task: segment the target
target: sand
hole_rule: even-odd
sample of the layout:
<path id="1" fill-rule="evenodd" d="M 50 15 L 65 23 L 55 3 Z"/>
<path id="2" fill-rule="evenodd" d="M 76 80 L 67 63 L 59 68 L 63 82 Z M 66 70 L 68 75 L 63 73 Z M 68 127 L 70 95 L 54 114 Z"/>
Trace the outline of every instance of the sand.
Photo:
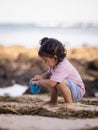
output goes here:
<path id="1" fill-rule="evenodd" d="M 98 118 L 94 119 L 62 119 L 46 117 L 36 116 L 30 116 L 32 115 L 26 116 L 28 115 L 20 116 L 8 114 L 6 116 L 5 114 L 1 114 L 0 117 L 0 128 L 1 128 L 0 130 L 6 129 L 9 130 L 81 130 L 81 129 L 83 130 L 84 128 L 89 130 L 90 129 L 96 127 L 98 128 Z"/>
<path id="2" fill-rule="evenodd" d="M 61 106 L 63 102 L 64 102 L 62 97 L 59 97 L 58 100 L 58 106 L 56 107 L 39 107 L 42 102 L 50 99 L 48 95 L 42 95 L 38 94 L 40 95 L 25 95 L 18 97 L 0 97 L 0 130 L 98 130 L 98 99 L 96 98 L 84 98 L 78 102 L 73 103 L 75 107 L 75 109 L 71 110 L 63 110 Z"/>

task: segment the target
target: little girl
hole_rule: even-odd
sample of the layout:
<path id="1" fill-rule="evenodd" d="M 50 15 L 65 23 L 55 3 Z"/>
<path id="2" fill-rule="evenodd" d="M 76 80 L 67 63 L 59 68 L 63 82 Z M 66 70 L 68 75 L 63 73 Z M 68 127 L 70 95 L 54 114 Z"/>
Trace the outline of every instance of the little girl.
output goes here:
<path id="1" fill-rule="evenodd" d="M 41 75 L 37 75 L 32 79 L 36 80 L 32 82 L 33 86 L 35 84 L 43 87 L 47 87 L 49 90 L 51 98 L 46 104 L 53 105 L 57 105 L 57 101 L 58 93 L 59 93 L 63 96 L 65 103 L 66 108 L 68 105 L 72 103 L 73 100 L 78 100 L 82 98 L 85 93 L 85 89 L 84 84 L 78 72 L 74 66 L 67 60 L 66 55 L 66 51 L 64 47 L 61 42 L 53 38 L 49 38 L 45 37 L 40 41 L 40 45 L 41 45 L 38 53 L 39 55 L 49 67 L 48 71 L 44 73 Z"/>

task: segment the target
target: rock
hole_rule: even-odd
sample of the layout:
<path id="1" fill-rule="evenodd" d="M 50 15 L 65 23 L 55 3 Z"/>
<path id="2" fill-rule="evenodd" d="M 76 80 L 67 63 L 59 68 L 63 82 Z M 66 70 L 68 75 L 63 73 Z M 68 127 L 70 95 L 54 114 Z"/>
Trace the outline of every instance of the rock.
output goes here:
<path id="1" fill-rule="evenodd" d="M 88 68 L 92 70 L 97 70 L 98 72 L 98 59 L 96 59 L 94 60 L 89 62 Z"/>

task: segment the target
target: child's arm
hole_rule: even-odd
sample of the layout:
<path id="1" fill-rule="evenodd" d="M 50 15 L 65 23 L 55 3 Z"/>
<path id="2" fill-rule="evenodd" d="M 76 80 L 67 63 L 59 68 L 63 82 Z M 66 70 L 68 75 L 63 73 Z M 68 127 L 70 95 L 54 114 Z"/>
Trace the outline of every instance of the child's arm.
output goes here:
<path id="1" fill-rule="evenodd" d="M 32 79 L 35 80 L 39 80 L 44 79 L 48 79 L 50 74 L 49 73 L 48 71 L 46 72 L 41 75 L 34 75 L 36 76 Z"/>
<path id="2" fill-rule="evenodd" d="M 55 87 L 57 84 L 57 82 L 49 79 L 40 79 L 42 80 L 34 81 L 33 84 L 34 84 L 45 87 Z"/>
<path id="3" fill-rule="evenodd" d="M 50 75 L 51 74 L 47 71 L 41 75 L 42 79 L 48 79 Z"/>

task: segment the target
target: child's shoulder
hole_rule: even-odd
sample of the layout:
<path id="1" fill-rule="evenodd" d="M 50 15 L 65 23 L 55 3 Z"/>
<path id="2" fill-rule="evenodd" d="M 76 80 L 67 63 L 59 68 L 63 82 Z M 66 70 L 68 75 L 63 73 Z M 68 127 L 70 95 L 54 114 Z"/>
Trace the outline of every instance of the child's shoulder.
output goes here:
<path id="1" fill-rule="evenodd" d="M 60 64 L 64 64 L 68 61 L 66 57 L 60 62 L 58 63 Z"/>
<path id="2" fill-rule="evenodd" d="M 66 68 L 67 66 L 68 68 L 73 66 L 67 58 L 65 57 L 58 65 L 58 66 Z"/>
<path id="3" fill-rule="evenodd" d="M 67 59 L 65 58 L 60 62 L 59 62 L 57 66 L 61 66 L 62 67 L 63 65 L 64 67 L 67 61 Z"/>

